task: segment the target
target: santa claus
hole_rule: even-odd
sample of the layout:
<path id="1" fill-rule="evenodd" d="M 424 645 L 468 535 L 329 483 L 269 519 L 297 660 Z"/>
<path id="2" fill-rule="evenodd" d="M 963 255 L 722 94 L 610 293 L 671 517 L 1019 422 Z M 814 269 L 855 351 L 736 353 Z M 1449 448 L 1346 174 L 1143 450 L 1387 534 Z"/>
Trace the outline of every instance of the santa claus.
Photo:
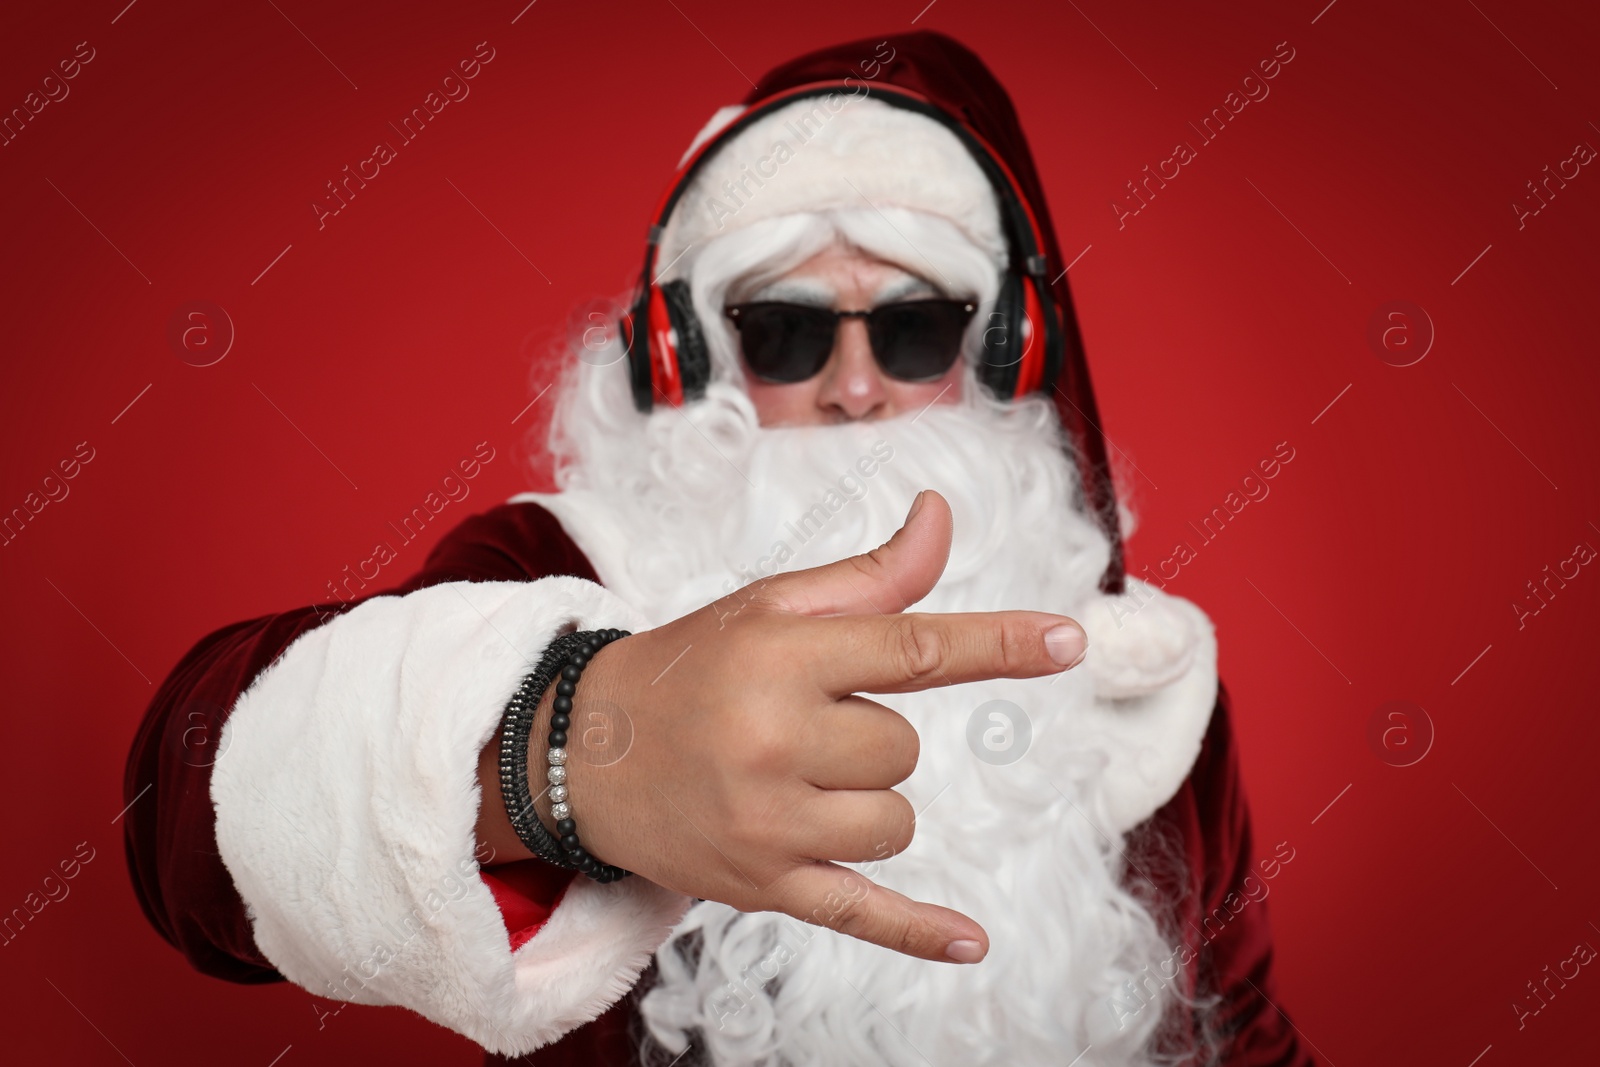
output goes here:
<path id="1" fill-rule="evenodd" d="M 482 1044 L 494 1063 L 771 1065 L 1309 1063 L 1275 998 L 1266 912 L 1248 885 L 1293 855 L 1255 856 L 1209 620 L 1193 605 L 1123 574 L 1119 515 L 1061 257 L 1027 145 L 1007 95 L 975 55 L 944 36 L 922 33 L 827 48 L 771 71 L 742 104 L 720 110 L 690 146 L 651 227 L 645 269 L 620 329 L 575 338 L 550 438 L 560 493 L 521 495 L 451 530 L 412 580 L 350 604 L 312 606 L 223 628 L 202 641 L 172 670 L 151 706 L 128 763 L 128 796 L 154 781 L 154 799 L 129 811 L 129 865 L 150 921 L 203 972 L 246 983 L 285 978 L 324 998 L 407 1007 Z"/>

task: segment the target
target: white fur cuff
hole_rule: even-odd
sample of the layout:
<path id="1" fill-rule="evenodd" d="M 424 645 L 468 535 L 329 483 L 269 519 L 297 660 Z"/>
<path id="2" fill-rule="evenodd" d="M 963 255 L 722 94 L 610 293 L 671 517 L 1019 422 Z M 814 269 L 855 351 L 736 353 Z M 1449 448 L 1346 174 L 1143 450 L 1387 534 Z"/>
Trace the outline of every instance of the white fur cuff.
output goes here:
<path id="1" fill-rule="evenodd" d="M 565 627 L 645 629 L 648 624 L 630 605 L 591 581 L 553 576 L 533 582 L 449 582 L 401 596 L 377 596 L 298 638 L 241 696 L 224 729 L 211 789 L 219 850 L 250 915 L 256 945 L 284 976 L 320 996 L 362 1003 L 403 1005 L 499 1054 L 522 1055 L 597 1017 L 626 993 L 689 904 L 688 899 L 637 877 L 602 886 L 579 876 L 537 934 L 513 954 L 498 906 L 479 876 L 473 836 L 479 808 L 478 755 L 497 729 L 503 707 L 550 640 Z"/>

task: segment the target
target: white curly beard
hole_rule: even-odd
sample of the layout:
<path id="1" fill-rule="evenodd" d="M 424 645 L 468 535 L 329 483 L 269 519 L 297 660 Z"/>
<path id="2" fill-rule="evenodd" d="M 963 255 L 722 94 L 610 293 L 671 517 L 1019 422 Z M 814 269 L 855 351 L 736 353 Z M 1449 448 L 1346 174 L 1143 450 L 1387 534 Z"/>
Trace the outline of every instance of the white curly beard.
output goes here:
<path id="1" fill-rule="evenodd" d="M 683 1065 L 894 1065 L 1075 1064 L 1079 1067 L 1149 1063 L 1164 1004 L 1161 997 L 1132 1016 L 1114 1006 L 1127 981 L 1171 956 L 1148 907 L 1123 887 L 1122 834 L 1105 835 L 1104 755 L 1073 719 L 1094 697 L 1087 673 L 1075 670 L 1051 678 L 975 683 L 877 699 L 907 716 L 922 737 L 916 773 L 899 788 L 919 813 L 914 843 L 901 855 L 856 867 L 883 886 L 966 913 L 985 927 L 992 947 L 981 964 L 964 966 L 913 959 L 776 913 L 743 914 L 714 901 L 697 904 L 657 957 L 659 979 L 640 1001 L 650 1038 Z M 917 611 L 961 611 L 1024 608 L 1077 614 L 1095 590 L 1110 551 L 1101 531 L 1075 504 L 1076 472 L 1062 451 L 1054 414 L 1043 399 L 1001 410 L 969 403 L 939 405 L 893 420 L 816 428 L 762 429 L 741 389 L 714 382 L 704 403 L 623 420 L 597 377 L 583 374 L 566 399 L 564 493 L 534 498 L 557 514 L 608 586 L 660 624 L 704 605 L 764 574 L 819 565 L 879 546 L 899 527 L 917 491 L 934 487 L 951 502 L 955 541 L 943 578 Z M 968 734 L 976 708 L 998 698 L 1021 708 L 1032 737 L 1022 757 L 1002 766 L 979 758 Z"/>

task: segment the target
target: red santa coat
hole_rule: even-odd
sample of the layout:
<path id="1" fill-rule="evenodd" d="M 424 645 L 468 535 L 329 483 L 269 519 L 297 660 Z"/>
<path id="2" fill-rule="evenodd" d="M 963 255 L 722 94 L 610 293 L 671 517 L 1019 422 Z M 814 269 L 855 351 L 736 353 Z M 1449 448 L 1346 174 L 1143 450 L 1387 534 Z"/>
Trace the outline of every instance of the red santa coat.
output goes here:
<path id="1" fill-rule="evenodd" d="M 149 706 L 126 765 L 125 796 L 131 800 L 153 782 L 154 788 L 126 817 L 126 851 L 135 889 L 148 920 L 201 972 L 245 984 L 283 979 L 257 943 L 244 901 L 219 849 L 212 780 L 216 767 L 232 755 L 222 748 L 228 717 L 255 681 L 299 638 L 350 612 L 355 603 L 309 606 L 224 627 L 200 641 L 169 673 Z M 1311 1064 L 1290 1021 L 1276 1006 L 1267 905 L 1244 896 L 1245 879 L 1274 861 L 1255 854 L 1225 693 L 1221 689 L 1196 761 L 1176 794 L 1130 836 L 1130 853 L 1137 858 L 1142 840 L 1159 840 L 1182 851 L 1184 870 L 1150 869 L 1171 909 L 1172 927 L 1186 943 L 1180 980 L 1187 988 L 1221 997 L 1208 1023 L 1221 1033 L 1224 1063 L 1244 1067 Z M 595 582 L 594 568 L 549 512 L 531 503 L 511 503 L 466 520 L 442 538 L 419 573 L 397 588 L 369 594 L 362 602 L 389 600 L 445 583 L 532 582 L 561 574 Z M 532 860 L 480 872 L 500 914 L 507 950 L 516 950 L 537 938 L 571 886 L 571 873 Z M 592 1023 L 580 1026 L 555 1043 L 517 1060 L 490 1055 L 487 1062 L 558 1065 L 634 1063 L 632 996 L 626 996 Z"/>

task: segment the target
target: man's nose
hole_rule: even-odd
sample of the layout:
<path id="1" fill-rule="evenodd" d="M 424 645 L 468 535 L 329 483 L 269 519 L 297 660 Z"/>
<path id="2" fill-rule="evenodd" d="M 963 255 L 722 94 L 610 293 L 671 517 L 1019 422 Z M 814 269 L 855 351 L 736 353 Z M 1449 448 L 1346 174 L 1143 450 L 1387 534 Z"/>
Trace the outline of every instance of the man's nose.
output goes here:
<path id="1" fill-rule="evenodd" d="M 841 318 L 830 360 L 824 369 L 817 402 L 832 422 L 887 417 L 889 397 L 884 377 L 872 354 L 866 323 L 858 317 Z"/>

